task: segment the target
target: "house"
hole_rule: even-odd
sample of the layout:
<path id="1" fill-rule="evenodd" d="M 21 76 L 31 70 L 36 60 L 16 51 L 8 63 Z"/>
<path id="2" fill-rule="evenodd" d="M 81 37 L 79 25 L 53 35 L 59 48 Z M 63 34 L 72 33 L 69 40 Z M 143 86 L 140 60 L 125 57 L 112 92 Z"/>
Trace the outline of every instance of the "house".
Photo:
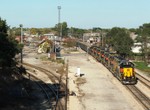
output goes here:
<path id="1" fill-rule="evenodd" d="M 138 54 L 139 53 L 143 53 L 141 51 L 142 47 L 142 43 L 138 42 L 137 44 L 137 42 L 133 44 L 135 45 L 131 47 L 133 53 Z M 133 32 L 132 33 L 131 31 L 130 36 L 134 42 L 136 41 L 136 37 L 139 36 Z"/>
<path id="2" fill-rule="evenodd" d="M 48 33 L 50 34 L 46 34 L 42 35 L 44 36 L 48 39 L 54 41 L 55 40 L 56 41 L 60 41 L 62 39 L 60 37 L 56 36 L 52 33 Z"/>
<path id="3" fill-rule="evenodd" d="M 90 32 L 92 33 L 84 33 L 83 36 L 83 42 L 93 43 L 101 41 L 100 40 L 100 33 L 96 33 Z"/>
<path id="4" fill-rule="evenodd" d="M 44 39 L 37 45 L 38 47 L 38 53 L 45 53 L 49 50 L 47 49 L 50 48 L 49 42 L 45 39 Z"/>
<path id="5" fill-rule="evenodd" d="M 134 43 L 134 46 L 132 48 L 132 52 L 138 54 L 139 53 L 143 53 L 141 51 L 142 47 L 142 43 Z"/>

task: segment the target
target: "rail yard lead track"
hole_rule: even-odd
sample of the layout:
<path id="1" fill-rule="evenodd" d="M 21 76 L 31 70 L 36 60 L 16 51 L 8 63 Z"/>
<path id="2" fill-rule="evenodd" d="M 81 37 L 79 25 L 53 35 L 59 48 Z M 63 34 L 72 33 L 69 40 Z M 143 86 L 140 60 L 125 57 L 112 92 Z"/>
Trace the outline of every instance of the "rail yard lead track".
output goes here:
<path id="1" fill-rule="evenodd" d="M 43 81 L 36 77 L 30 74 L 30 76 L 37 80 L 40 80 L 43 84 L 37 82 L 38 86 L 42 89 L 45 94 L 47 98 L 47 103 L 48 101 L 50 105 L 52 102 L 51 98 L 53 97 L 52 94 L 56 97 L 55 100 L 56 100 L 56 104 L 52 106 L 51 105 L 52 109 L 53 110 L 58 110 L 56 109 L 60 110 L 64 110 L 64 107 L 62 103 L 60 102 L 58 102 L 58 96 L 59 98 L 58 94 L 59 95 L 55 90 L 57 87 L 56 88 L 52 87 L 45 83 Z"/>
<path id="2" fill-rule="evenodd" d="M 150 81 L 141 75 L 137 73 L 136 74 L 137 79 L 138 78 L 140 82 L 144 84 L 149 90 L 150 88 Z"/>
<path id="3" fill-rule="evenodd" d="M 27 63 L 24 63 L 22 64 L 36 69 L 43 72 L 47 75 L 49 76 L 51 74 L 53 76 L 54 76 L 56 80 L 55 81 L 52 77 L 52 80 L 55 84 L 57 79 L 58 83 L 59 81 L 59 85 L 61 81 L 61 85 L 64 89 L 65 90 L 66 85 L 62 82 L 60 78 L 53 73 L 43 68 L 32 65 Z M 49 87 L 50 90 L 51 88 L 51 90 L 56 97 L 56 105 L 55 110 L 65 110 L 63 104 L 58 100 L 59 96 L 58 92 L 57 90 L 56 94 L 54 89 L 59 87 L 54 87 L 56 88 Z M 51 77 L 49 77 L 49 78 L 50 78 Z M 48 86 L 48 85 L 47 84 L 47 86 Z"/>
<path id="4" fill-rule="evenodd" d="M 43 72 L 47 75 L 50 76 L 50 75 L 54 77 L 55 79 L 60 82 L 60 80 L 61 80 L 59 76 L 58 76 L 52 72 L 46 69 L 36 66 L 32 65 L 33 64 L 24 63 L 22 64 L 36 69 Z M 61 86 L 65 88 L 66 85 L 61 81 Z M 55 80 L 51 79 L 52 80 L 53 80 L 54 83 L 55 81 Z"/>
<path id="5" fill-rule="evenodd" d="M 35 83 L 42 89 L 43 93 L 44 92 L 47 99 L 46 103 L 47 102 L 50 102 L 50 96 L 49 96 L 45 87 L 42 86 L 44 85 L 42 85 L 38 82 Z M 27 74 L 30 74 L 30 78 L 34 80 L 43 82 L 44 84 L 44 82 L 40 80 L 40 79 L 29 73 Z"/>
<path id="6" fill-rule="evenodd" d="M 140 103 L 143 107 L 145 110 L 150 110 L 150 99 L 137 88 L 136 86 L 132 85 L 126 85 L 127 89 L 132 93 L 137 100 L 139 103 L 140 101 Z"/>

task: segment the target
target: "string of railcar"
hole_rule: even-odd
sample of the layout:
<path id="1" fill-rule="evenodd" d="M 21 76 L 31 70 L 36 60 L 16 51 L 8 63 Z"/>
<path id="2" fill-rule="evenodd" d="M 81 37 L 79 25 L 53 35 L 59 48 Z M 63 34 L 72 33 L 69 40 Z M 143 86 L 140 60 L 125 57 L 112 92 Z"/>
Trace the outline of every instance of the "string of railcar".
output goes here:
<path id="1" fill-rule="evenodd" d="M 93 46 L 89 47 L 83 43 L 81 42 L 77 42 L 77 46 L 81 48 L 83 50 L 87 52 L 88 54 L 92 55 L 95 59 L 101 63 L 111 71 L 113 75 L 117 78 L 124 84 L 126 84 L 126 86 L 125 86 L 134 96 L 143 107 L 145 110 L 149 110 L 150 106 L 150 99 L 135 86 L 136 82 L 137 84 L 137 79 L 142 82 L 145 86 L 149 88 L 149 80 L 146 79 L 134 71 L 134 64 L 131 62 L 117 55 L 116 53 L 108 51 L 107 49 L 102 48 L 98 46 Z M 136 76 L 137 74 L 137 78 Z"/>
<path id="2" fill-rule="evenodd" d="M 89 47 L 83 43 L 81 42 L 77 42 L 77 46 L 84 50 L 84 51 L 88 52 L 88 54 L 92 55 L 94 58 L 108 68 L 116 78 L 117 78 L 124 84 L 131 84 L 133 85 L 137 83 L 137 79 L 135 75 L 134 66 L 134 64 L 128 60 L 125 59 L 119 56 L 114 52 L 111 52 L 104 48 L 97 46 L 93 46 Z"/>

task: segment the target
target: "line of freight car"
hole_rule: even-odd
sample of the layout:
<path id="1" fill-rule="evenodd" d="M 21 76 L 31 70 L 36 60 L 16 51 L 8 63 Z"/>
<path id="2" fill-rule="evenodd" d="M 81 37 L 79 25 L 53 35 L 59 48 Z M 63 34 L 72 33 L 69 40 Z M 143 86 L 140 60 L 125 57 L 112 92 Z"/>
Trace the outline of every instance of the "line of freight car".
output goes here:
<path id="1" fill-rule="evenodd" d="M 135 65 L 131 62 L 123 58 L 122 58 L 115 53 L 110 53 L 112 52 L 107 51 L 103 48 L 96 46 L 92 46 L 89 48 L 84 44 L 80 42 L 78 42 L 77 45 L 79 47 L 90 54 L 91 55 L 98 61 L 108 68 L 116 78 L 118 78 L 122 84 L 131 84 L 133 85 L 137 83 L 137 79 L 135 75 L 134 66 Z"/>

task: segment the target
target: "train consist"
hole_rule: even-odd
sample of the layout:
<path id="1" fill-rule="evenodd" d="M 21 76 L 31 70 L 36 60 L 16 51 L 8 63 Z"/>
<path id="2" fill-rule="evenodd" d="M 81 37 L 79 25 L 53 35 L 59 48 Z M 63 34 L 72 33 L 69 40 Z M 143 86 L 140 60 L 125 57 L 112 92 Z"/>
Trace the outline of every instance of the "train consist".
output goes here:
<path id="1" fill-rule="evenodd" d="M 122 58 L 115 53 L 114 52 L 106 51 L 106 49 L 101 48 L 97 46 L 92 46 L 88 48 L 87 45 L 84 44 L 80 42 L 77 42 L 77 46 L 81 48 L 83 50 L 87 52 L 88 49 L 88 53 L 94 57 L 95 59 L 101 63 L 111 71 L 113 75 L 117 78 L 124 84 L 135 84 L 137 83 L 137 79 L 135 75 L 134 68 L 134 64 L 131 62 L 123 58 Z"/>

